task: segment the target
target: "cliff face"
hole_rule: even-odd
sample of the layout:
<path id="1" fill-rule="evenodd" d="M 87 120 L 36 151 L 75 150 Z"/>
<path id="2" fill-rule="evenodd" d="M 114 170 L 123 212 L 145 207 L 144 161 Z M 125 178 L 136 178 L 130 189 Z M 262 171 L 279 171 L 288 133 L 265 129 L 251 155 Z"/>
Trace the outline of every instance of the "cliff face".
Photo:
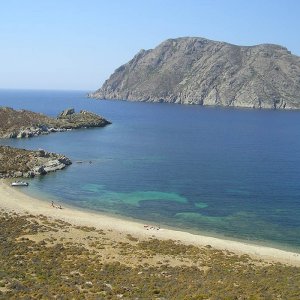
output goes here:
<path id="1" fill-rule="evenodd" d="M 277 45 L 265 44 L 254 46 L 240 46 L 199 38 L 189 38 L 168 39 L 153 50 L 142 50 L 130 61 L 117 69 L 103 85 L 100 89 L 89 95 L 89 97 L 103 99 L 117 99 L 137 101 L 181 103 L 186 104 L 214 105 L 240 107 L 263 108 L 300 109 L 300 57 L 293 55 L 284 47 Z"/>

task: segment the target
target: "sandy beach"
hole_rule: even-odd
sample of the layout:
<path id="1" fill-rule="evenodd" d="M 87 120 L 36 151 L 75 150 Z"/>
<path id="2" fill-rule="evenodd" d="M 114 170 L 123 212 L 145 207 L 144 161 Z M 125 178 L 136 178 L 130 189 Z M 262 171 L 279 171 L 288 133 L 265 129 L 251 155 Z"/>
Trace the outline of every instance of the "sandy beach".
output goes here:
<path id="1" fill-rule="evenodd" d="M 107 216 L 102 214 L 83 211 L 73 207 L 66 207 L 64 204 L 61 209 L 52 206 L 51 201 L 45 201 L 31 197 L 21 192 L 21 189 L 11 187 L 5 180 L 0 180 L 0 208 L 9 211 L 13 211 L 19 214 L 28 213 L 34 215 L 44 215 L 50 218 L 56 219 L 60 219 L 75 225 L 96 227 L 98 229 L 109 230 L 113 239 L 123 234 L 130 234 L 142 240 L 150 237 L 154 237 L 165 240 L 170 239 L 178 241 L 185 244 L 189 244 L 199 246 L 204 246 L 209 245 L 214 248 L 220 250 L 226 250 L 241 255 L 246 254 L 256 259 L 260 259 L 270 262 L 278 262 L 295 266 L 300 266 L 300 254 L 281 250 L 273 248 L 217 238 L 197 235 L 181 231 L 173 230 L 165 228 L 159 228 L 150 224 L 135 222 Z"/>

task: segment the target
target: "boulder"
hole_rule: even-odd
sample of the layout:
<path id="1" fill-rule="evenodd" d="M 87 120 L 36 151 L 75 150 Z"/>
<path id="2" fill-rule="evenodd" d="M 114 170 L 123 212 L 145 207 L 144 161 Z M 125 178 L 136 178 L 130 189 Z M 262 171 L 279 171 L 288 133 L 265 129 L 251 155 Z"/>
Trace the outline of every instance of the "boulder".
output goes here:
<path id="1" fill-rule="evenodd" d="M 74 108 L 68 108 L 70 109 L 65 109 L 64 111 L 59 114 L 58 118 L 64 117 L 74 114 L 75 112 Z"/>
<path id="2" fill-rule="evenodd" d="M 59 161 L 61 160 L 55 159 L 57 160 L 53 160 L 46 162 L 48 163 L 45 163 L 43 167 L 44 169 L 44 171 L 48 172 L 46 173 L 50 172 L 53 172 L 57 170 L 61 170 L 67 166 L 63 163 Z"/>
<path id="3" fill-rule="evenodd" d="M 62 163 L 66 165 L 71 165 L 72 163 L 70 159 L 65 156 L 61 156 L 58 160 Z"/>
<path id="4" fill-rule="evenodd" d="M 32 171 L 27 172 L 23 173 L 23 177 L 26 178 L 33 178 L 35 175 L 36 174 Z"/>
<path id="5" fill-rule="evenodd" d="M 38 156 L 41 157 L 45 157 L 45 151 L 43 149 L 39 149 L 38 152 Z"/>
<path id="6" fill-rule="evenodd" d="M 14 177 L 22 177 L 23 175 L 24 174 L 20 171 L 16 171 L 18 172 L 14 172 Z"/>
<path id="7" fill-rule="evenodd" d="M 34 175 L 43 175 L 47 174 L 47 171 L 45 171 L 44 166 L 37 166 L 33 168 L 32 171 Z"/>

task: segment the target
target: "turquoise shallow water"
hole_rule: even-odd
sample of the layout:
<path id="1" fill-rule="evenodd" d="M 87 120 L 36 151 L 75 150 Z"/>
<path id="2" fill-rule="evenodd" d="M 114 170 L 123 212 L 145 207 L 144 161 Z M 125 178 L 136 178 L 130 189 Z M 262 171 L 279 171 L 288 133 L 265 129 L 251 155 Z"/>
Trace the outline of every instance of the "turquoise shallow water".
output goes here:
<path id="1" fill-rule="evenodd" d="M 67 155 L 74 161 L 80 160 L 84 163 L 75 163 L 63 171 L 32 180 L 28 192 L 34 194 L 42 194 L 53 199 L 79 207 L 171 226 L 186 230 L 273 245 L 280 248 L 288 248 L 300 252 L 300 112 L 226 109 L 162 104 L 135 103 L 91 100 L 85 98 L 85 92 L 59 91 L 9 91 L 1 90 L 0 95 L 0 104 L 17 108 L 24 108 L 55 115 L 67 107 L 93 110 L 111 120 L 113 124 L 104 128 L 74 131 L 43 136 L 26 140 L 2 140 L 0 143 L 29 149 L 42 148 Z"/>

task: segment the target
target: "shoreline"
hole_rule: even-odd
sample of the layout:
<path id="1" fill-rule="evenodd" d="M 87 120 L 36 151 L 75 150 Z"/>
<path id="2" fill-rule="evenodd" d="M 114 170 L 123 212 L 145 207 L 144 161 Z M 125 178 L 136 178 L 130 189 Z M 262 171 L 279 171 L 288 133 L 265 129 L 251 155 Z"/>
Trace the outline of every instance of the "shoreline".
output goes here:
<path id="1" fill-rule="evenodd" d="M 254 259 L 260 259 L 267 262 L 277 262 L 289 265 L 300 267 L 300 254 L 265 246 L 256 245 L 244 242 L 218 238 L 190 233 L 173 229 L 159 228 L 156 226 L 148 225 L 148 227 L 141 222 L 127 220 L 115 217 L 108 216 L 104 214 L 84 211 L 74 207 L 63 205 L 62 210 L 51 206 L 51 199 L 50 202 L 29 196 L 21 191 L 11 187 L 6 180 L 0 180 L 0 207 L 6 211 L 13 211 L 18 214 L 44 215 L 52 219 L 59 219 L 70 223 L 76 225 L 94 227 L 98 229 L 105 229 L 111 231 L 114 237 L 120 236 L 120 234 L 130 234 L 142 240 L 152 237 L 162 240 L 173 240 L 187 245 L 204 246 L 210 245 L 213 248 L 220 250 L 226 250 L 239 255 L 247 254 Z"/>

